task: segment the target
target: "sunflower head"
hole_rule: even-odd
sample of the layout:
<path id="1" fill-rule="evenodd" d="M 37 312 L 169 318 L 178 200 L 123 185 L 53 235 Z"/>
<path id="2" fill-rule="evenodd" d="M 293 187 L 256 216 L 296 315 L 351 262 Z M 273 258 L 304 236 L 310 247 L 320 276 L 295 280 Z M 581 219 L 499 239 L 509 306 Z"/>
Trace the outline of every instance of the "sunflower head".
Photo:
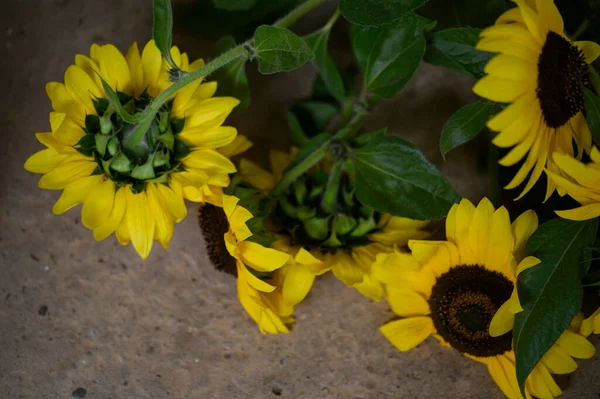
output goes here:
<path id="1" fill-rule="evenodd" d="M 141 53 L 135 42 L 124 56 L 112 45 L 92 45 L 89 56 L 77 54 L 74 65 L 67 67 L 63 83 L 51 82 L 45 87 L 54 109 L 50 114 L 50 132 L 37 133 L 36 137 L 46 148 L 30 157 L 25 164 L 26 170 L 43 174 L 38 184 L 41 188 L 64 191 L 52 210 L 58 215 L 78 204 L 83 204 L 82 223 L 93 231 L 96 239 L 103 240 L 116 231 L 117 239 L 123 244 L 131 243 L 143 258 L 147 257 L 155 240 L 167 247 L 172 236 L 174 223 L 182 220 L 186 214 L 183 199 L 221 204 L 222 188 L 229 184 L 229 174 L 237 170 L 228 157 L 248 147 L 247 139 L 237 137 L 236 128 L 220 126 L 239 101 L 229 97 L 213 97 L 217 87 L 216 82 L 196 81 L 182 89 L 161 106 L 153 118 L 145 123 L 130 123 L 108 102 L 103 81 L 115 92 L 121 107 L 132 114 L 141 111 L 171 84 L 168 78 L 168 66 L 154 42 L 150 40 Z M 172 58 L 182 71 L 191 71 L 204 65 L 202 59 L 190 63 L 187 55 L 172 47 Z"/>
<path id="2" fill-rule="evenodd" d="M 484 98 L 508 105 L 488 122 L 487 126 L 499 134 L 492 140 L 496 146 L 513 149 L 499 162 L 505 166 L 513 166 L 524 159 L 519 171 L 506 188 L 515 188 L 525 181 L 529 174 L 529 179 L 519 198 L 526 194 L 538 180 L 545 168 L 553 172 L 558 170 L 551 156 L 555 152 L 580 157 L 591 149 L 591 134 L 584 118 L 584 89 L 593 90 L 589 76 L 589 66 L 600 54 L 600 45 L 587 41 L 573 42 L 565 35 L 563 20 L 553 0 L 515 0 L 517 6 L 501 15 L 493 26 L 483 30 L 477 45 L 478 49 L 498 54 L 489 61 L 484 70 L 487 75 L 477 82 L 472 91 Z M 547 183 L 546 200 L 556 188 L 553 181 Z M 572 143 L 576 143 L 576 153 Z"/>

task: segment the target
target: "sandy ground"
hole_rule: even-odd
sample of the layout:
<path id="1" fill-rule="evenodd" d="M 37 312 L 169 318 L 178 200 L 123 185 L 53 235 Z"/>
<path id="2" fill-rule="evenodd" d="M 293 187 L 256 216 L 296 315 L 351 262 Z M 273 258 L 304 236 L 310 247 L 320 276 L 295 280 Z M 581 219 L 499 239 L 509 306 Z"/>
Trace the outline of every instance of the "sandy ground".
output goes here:
<path id="1" fill-rule="evenodd" d="M 308 299 L 297 307 L 295 329 L 290 335 L 262 336 L 237 301 L 234 277 L 211 270 L 195 218 L 196 205 L 189 204 L 190 217 L 178 225 L 169 252 L 157 247 L 146 262 L 139 260 L 131 247 L 120 247 L 112 237 L 98 244 L 81 224 L 77 208 L 58 218 L 50 210 L 59 193 L 36 189 L 37 177 L 22 170 L 25 159 L 40 148 L 33 133 L 47 130 L 50 105 L 43 88 L 47 81 L 59 80 L 76 53 L 87 53 L 91 42 L 113 43 L 123 50 L 134 40 L 145 42 L 151 34 L 151 2 L 138 0 L 12 0 L 0 14 L 1 105 L 0 188 L 0 398 L 7 398 L 271 398 L 503 398 L 484 368 L 431 340 L 405 355 L 396 351 L 376 329 L 393 316 L 386 303 L 372 303 L 328 274 L 318 280 Z M 444 166 L 437 149 L 438 135 L 448 115 L 469 100 L 469 82 L 454 74 L 424 65 L 401 96 L 382 104 L 369 124 L 374 128 L 385 126 L 415 142 L 429 158 L 438 163 L 463 195 L 478 200 L 487 190 L 486 177 L 475 174 L 474 146 L 453 152 Z M 252 69 L 250 76 L 254 102 L 249 112 L 238 115 L 232 123 L 260 144 L 281 145 L 285 128 L 283 112 L 294 100 L 307 95 L 313 70 L 308 66 L 293 73 L 262 78 Z M 564 398 L 597 398 L 600 392 L 599 362 L 583 361 Z M 205 41 L 179 30 L 174 41 L 193 56 L 207 56 Z"/>

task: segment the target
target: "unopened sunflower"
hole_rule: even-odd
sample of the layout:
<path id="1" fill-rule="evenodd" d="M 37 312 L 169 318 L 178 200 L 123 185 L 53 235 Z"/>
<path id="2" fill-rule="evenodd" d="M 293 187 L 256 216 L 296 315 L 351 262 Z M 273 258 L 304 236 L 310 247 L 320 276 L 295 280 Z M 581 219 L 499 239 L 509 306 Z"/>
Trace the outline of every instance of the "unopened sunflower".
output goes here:
<path id="1" fill-rule="evenodd" d="M 571 157 L 557 153 L 552 156 L 560 172 L 556 173 L 549 170 L 546 171 L 550 180 L 558 187 L 581 204 L 581 206 L 570 210 L 556 210 L 557 215 L 565 219 L 576 220 L 585 220 L 594 218 L 600 216 L 600 151 L 595 147 L 593 147 L 590 155 L 591 159 L 590 163 L 585 164 Z"/>
<path id="2" fill-rule="evenodd" d="M 244 139 L 236 141 L 237 131 L 232 127 L 220 126 L 239 101 L 230 97 L 213 97 L 218 84 L 198 80 L 181 90 L 161 108 L 142 137 L 134 140 L 133 135 L 136 125 L 126 123 L 109 104 L 101 82 L 102 77 L 118 95 L 121 105 L 131 113 L 142 110 L 170 85 L 167 64 L 154 42 L 150 41 L 140 53 L 135 42 L 124 57 L 113 45 L 92 45 L 89 57 L 80 54 L 75 57 L 75 64 L 68 67 L 64 76 L 64 83 L 47 83 L 46 90 L 54 109 L 50 114 L 50 132 L 38 133 L 37 138 L 47 148 L 31 156 L 24 165 L 28 171 L 43 174 L 39 182 L 40 188 L 64 191 L 52 209 L 55 214 L 61 214 L 77 204 L 83 204 L 82 223 L 92 230 L 97 240 L 103 240 L 116 231 L 117 240 L 124 245 L 131 243 L 142 258 L 148 257 L 155 239 L 167 249 L 174 230 L 174 223 L 182 220 L 186 215 L 184 199 L 221 204 L 222 187 L 229 185 L 229 174 L 236 171 L 235 166 L 218 149 L 224 147 L 228 156 L 248 146 Z M 182 71 L 191 71 L 204 65 L 202 59 L 190 63 L 186 54 L 173 47 L 170 54 Z"/>
<path id="3" fill-rule="evenodd" d="M 507 397 L 513 399 L 522 398 L 517 382 L 511 332 L 495 337 L 488 332 L 494 316 L 504 303 L 510 299 L 515 285 L 516 270 L 537 264 L 537 259 L 531 257 L 521 258 L 526 241 L 538 225 L 534 212 L 527 212 L 512 223 L 505 208 L 495 209 L 487 199 L 483 199 L 477 207 L 465 199 L 453 206 L 448 215 L 446 223 L 447 241 L 409 241 L 411 254 L 397 252 L 379 255 L 374 268 L 374 276 L 385 285 L 386 297 L 392 309 L 401 319 L 389 322 L 380 328 L 384 336 L 400 351 L 409 351 L 430 336 L 437 338 L 441 344 L 455 349 L 467 357 L 487 365 L 489 373 Z M 594 347 L 583 336 L 567 330 L 536 367 L 526 381 L 526 394 L 543 398 L 552 398 L 562 393 L 550 373 L 569 373 L 577 367 L 572 357 L 586 358 L 594 354 Z"/>
<path id="4" fill-rule="evenodd" d="M 487 127 L 500 133 L 492 140 L 495 145 L 512 149 L 499 163 L 505 166 L 515 165 L 524 158 L 526 159 L 506 189 L 516 188 L 529 176 L 529 180 L 518 198 L 526 194 L 538 180 L 545 168 L 556 173 L 558 168 L 550 156 L 555 152 L 575 156 L 573 141 L 577 147 L 577 158 L 590 151 L 592 141 L 590 132 L 582 112 L 584 108 L 584 88 L 592 89 L 589 77 L 589 66 L 600 54 L 600 46 L 590 41 L 570 41 L 564 33 L 563 20 L 553 0 L 514 0 L 517 6 L 501 15 L 493 26 L 482 31 L 477 49 L 498 53 L 485 67 L 486 76 L 477 82 L 472 91 L 480 96 L 496 102 L 509 104 L 504 110 L 488 121 Z M 546 199 L 555 191 L 555 184 L 550 180 L 547 185 Z"/>
<path id="5" fill-rule="evenodd" d="M 377 254 L 392 252 L 396 246 L 405 246 L 409 239 L 419 239 L 427 237 L 429 233 L 423 229 L 429 222 L 396 217 L 377 212 L 360 203 L 354 195 L 352 180 L 346 175 L 341 181 L 336 209 L 332 212 L 326 211 L 321 206 L 323 195 L 327 185 L 329 168 L 321 165 L 295 181 L 284 196 L 276 199 L 276 206 L 271 219 L 273 223 L 272 232 L 279 234 L 290 252 L 294 252 L 300 247 L 309 249 L 312 254 L 324 261 L 324 267 L 313 269 L 311 283 L 315 277 L 331 269 L 335 276 L 347 285 L 356 288 L 362 295 L 377 301 L 383 298 L 383 288 L 380 282 L 373 278 L 372 265 L 375 261 Z M 239 173 L 245 181 L 268 194 L 277 183 L 292 160 L 295 150 L 289 152 L 273 151 L 269 155 L 271 171 L 266 170 L 244 159 L 240 161 Z M 305 280 L 299 280 L 296 284 L 305 286 Z M 305 273 L 294 277 L 310 278 Z"/>

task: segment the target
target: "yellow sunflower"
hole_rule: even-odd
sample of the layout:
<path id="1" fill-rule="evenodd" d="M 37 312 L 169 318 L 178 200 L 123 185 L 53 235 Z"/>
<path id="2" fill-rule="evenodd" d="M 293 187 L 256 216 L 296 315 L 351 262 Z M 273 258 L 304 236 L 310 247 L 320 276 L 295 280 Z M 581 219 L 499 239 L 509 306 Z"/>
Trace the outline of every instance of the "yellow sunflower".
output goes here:
<path id="1" fill-rule="evenodd" d="M 291 257 L 285 253 L 271 248 L 267 248 L 250 240 L 253 234 L 246 223 L 254 217 L 248 210 L 238 204 L 239 199 L 233 196 L 223 195 L 223 211 L 227 221 L 227 230 L 223 237 L 227 251 L 236 261 L 238 296 L 243 307 L 251 317 L 258 325 L 261 332 L 274 334 L 279 333 L 285 333 L 289 331 L 286 325 L 291 323 L 292 319 L 293 306 L 286 303 L 283 299 L 281 291 L 282 280 L 276 275 L 276 271 L 291 261 Z"/>
<path id="2" fill-rule="evenodd" d="M 529 264 L 535 264 L 537 259 L 530 257 L 522 259 L 522 251 L 526 242 L 537 226 L 536 214 L 528 211 L 512 223 L 504 206 L 496 211 L 488 199 L 483 199 L 477 207 L 464 198 L 459 204 L 453 206 L 448 215 L 446 223 L 447 241 L 409 241 L 411 254 L 396 252 L 379 255 L 373 269 L 374 276 L 384 284 L 386 297 L 393 312 L 402 319 L 389 322 L 380 328 L 384 336 L 400 351 L 408 351 L 433 335 L 441 344 L 455 349 L 467 357 L 487 365 L 489 373 L 508 398 L 522 398 L 517 384 L 514 353 L 512 349 L 512 333 L 494 337 L 488 333 L 492 319 L 498 310 L 511 296 L 515 282 L 515 271 Z M 526 381 L 526 394 L 551 399 L 561 393 L 550 373 L 569 373 L 577 366 L 571 357 L 589 357 L 595 348 L 583 337 L 571 331 L 565 331 L 561 339 L 536 367 Z"/>
<path id="3" fill-rule="evenodd" d="M 487 126 L 492 130 L 499 132 L 492 142 L 499 147 L 514 147 L 499 163 L 504 166 L 514 165 L 527 156 L 520 169 L 506 188 L 511 189 L 516 188 L 530 175 L 525 188 L 517 199 L 525 195 L 537 181 L 545 168 L 556 173 L 557 168 L 551 157 L 553 151 L 574 156 L 573 140 L 577 145 L 577 157 L 590 150 L 592 141 L 590 131 L 582 113 L 584 109 L 583 88 L 592 89 L 588 73 L 588 65 L 600 55 L 600 46 L 590 41 L 571 41 L 566 37 L 562 18 L 553 0 L 514 0 L 517 6 L 501 15 L 493 26 L 482 31 L 476 48 L 498 54 L 485 66 L 486 75 L 474 85 L 473 91 L 481 97 L 497 102 L 509 104 L 504 110 L 488 121 Z M 546 199 L 555 191 L 555 185 L 550 180 L 547 186 Z"/>
<path id="4" fill-rule="evenodd" d="M 309 248 L 314 256 L 324 261 L 323 267 L 314 271 L 313 278 L 331 269 L 335 276 L 347 285 L 356 288 L 362 295 L 379 302 L 383 294 L 383 288 L 380 282 L 373 278 L 372 266 L 378 253 L 388 253 L 393 251 L 395 246 L 405 246 L 409 240 L 426 238 L 430 233 L 422 230 L 429 222 L 407 219 L 378 213 L 360 206 L 353 196 L 353 192 L 350 188 L 344 196 L 349 202 L 349 207 L 353 209 L 360 208 L 361 214 L 355 215 L 348 213 L 339 214 L 334 217 L 319 217 L 313 202 L 318 202 L 323 189 L 322 183 L 328 179 L 324 171 L 314 167 L 313 173 L 299 179 L 292 188 L 293 192 L 290 199 L 278 199 L 279 207 L 275 214 L 281 216 L 275 232 L 287 236 L 289 248 L 303 246 Z M 269 155 L 271 171 L 266 170 L 245 159 L 240 160 L 239 173 L 245 181 L 268 194 L 282 177 L 284 171 L 293 159 L 296 149 L 289 152 L 271 151 Z M 298 195 L 309 199 L 298 204 Z M 336 227 L 331 232 L 331 219 L 333 219 Z M 314 193 L 315 200 L 310 200 Z M 310 228 L 316 230 L 311 233 Z M 303 220 L 299 225 L 298 220 Z M 313 205 L 307 205 L 312 201 Z"/>
<path id="5" fill-rule="evenodd" d="M 155 239 L 166 249 L 173 234 L 174 225 L 187 215 L 183 199 L 221 204 L 222 188 L 229 184 L 228 174 L 236 171 L 235 166 L 218 149 L 224 147 L 229 155 L 248 146 L 244 139 L 236 139 L 236 128 L 221 125 L 239 101 L 230 97 L 213 97 L 217 86 L 216 82 L 194 82 L 181 90 L 161 108 L 141 140 L 132 140 L 135 126 L 124 122 L 107 101 L 100 76 L 117 92 L 124 108 L 131 112 L 139 111 L 169 86 L 167 64 L 154 42 L 150 40 L 140 54 L 135 42 L 124 57 L 113 45 L 92 45 L 89 57 L 80 54 L 75 57 L 75 64 L 68 67 L 64 76 L 64 83 L 51 82 L 45 87 L 53 108 L 50 114 L 51 132 L 38 133 L 36 137 L 47 148 L 31 156 L 24 165 L 28 171 L 43 174 L 39 182 L 40 188 L 64 191 L 52 209 L 55 214 L 61 214 L 77 204 L 83 204 L 82 223 L 93 231 L 96 240 L 103 240 L 116 231 L 117 240 L 124 245 L 131 243 L 142 258 L 148 257 Z M 202 59 L 190 63 L 186 54 L 173 47 L 170 54 L 183 71 L 191 71 L 204 65 Z"/>
<path id="6" fill-rule="evenodd" d="M 569 210 L 556 211 L 557 215 L 565 219 L 576 220 L 585 220 L 594 218 L 600 216 L 600 151 L 594 146 L 590 152 L 591 162 L 586 164 L 566 155 L 557 153 L 553 154 L 553 159 L 559 170 L 558 174 L 546 169 L 549 180 L 562 190 L 581 204 L 582 206 Z"/>

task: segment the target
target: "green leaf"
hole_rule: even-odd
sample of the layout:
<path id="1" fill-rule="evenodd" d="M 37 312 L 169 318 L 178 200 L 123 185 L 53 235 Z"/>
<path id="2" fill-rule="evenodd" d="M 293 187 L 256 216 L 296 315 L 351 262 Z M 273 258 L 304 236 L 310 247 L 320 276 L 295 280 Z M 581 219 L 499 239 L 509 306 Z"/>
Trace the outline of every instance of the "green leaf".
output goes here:
<path id="1" fill-rule="evenodd" d="M 595 219 L 581 222 L 559 219 L 553 219 L 539 227 L 529 240 L 525 251 L 527 256 L 534 256 L 541 260 L 540 264 L 524 271 L 518 277 L 518 292 L 523 311 L 515 315 L 514 334 L 514 346 L 516 357 L 516 371 L 519 385 L 523 389 L 527 377 L 543 356 L 569 326 L 572 320 L 581 308 L 582 296 L 581 278 L 589 266 L 589 262 L 582 262 L 583 250 L 594 242 L 599 221 Z"/>
<path id="2" fill-rule="evenodd" d="M 245 109 L 249 106 L 251 101 L 249 85 L 246 73 L 246 60 L 242 59 L 238 59 L 215 72 L 215 80 L 219 82 L 216 94 L 218 96 L 231 96 L 240 100 L 240 104 L 236 108 L 236 110 Z M 217 41 L 216 48 L 218 54 L 222 54 L 236 46 L 235 40 L 230 36 L 226 36 Z"/>
<path id="3" fill-rule="evenodd" d="M 369 143 L 373 139 L 385 136 L 386 132 L 387 132 L 387 128 L 383 128 L 374 132 L 363 134 L 360 136 L 356 137 L 353 141 L 353 143 L 356 147 L 360 147 L 365 145 Z"/>
<path id="4" fill-rule="evenodd" d="M 341 103 L 344 103 L 345 94 L 345 90 L 343 81 L 339 71 L 333 59 L 328 52 L 328 45 L 330 30 L 328 29 L 324 29 L 316 32 L 304 38 L 306 42 L 313 52 L 315 57 L 314 62 L 316 68 L 330 94 Z"/>
<path id="5" fill-rule="evenodd" d="M 356 173 L 355 188 L 357 197 L 360 202 L 380 212 L 389 213 L 396 216 L 422 220 L 433 220 L 445 217 L 453 204 L 459 201 L 460 197 L 443 175 L 435 168 L 415 146 L 397 137 L 385 136 L 373 140 L 363 147 L 353 150 L 350 155 L 355 167 Z"/>
<path id="6" fill-rule="evenodd" d="M 286 115 L 290 136 L 294 144 L 301 146 L 305 144 L 309 140 L 302 127 L 297 117 L 292 111 L 287 111 Z"/>
<path id="7" fill-rule="evenodd" d="M 483 70 L 487 62 L 496 54 L 478 50 L 475 47 L 479 39 L 480 30 L 472 28 L 456 28 L 435 32 L 425 54 L 424 60 L 432 64 L 455 70 L 475 78 L 481 78 L 484 74 Z"/>
<path id="8" fill-rule="evenodd" d="M 596 145 L 600 145 L 600 98 L 594 93 L 590 90 L 584 87 L 584 99 L 586 115 L 586 119 L 588 123 L 590 130 L 592 134 L 593 140 Z"/>
<path id="9" fill-rule="evenodd" d="M 473 139 L 482 131 L 494 108 L 494 104 L 484 100 L 479 101 L 468 105 L 459 110 L 451 116 L 443 128 L 440 143 L 440 150 L 444 160 L 447 153 L 451 150 Z"/>
<path id="10" fill-rule="evenodd" d="M 425 4 L 429 0 L 340 0 L 339 7 L 341 14 L 351 22 L 358 25 L 377 26 L 387 24 L 397 20 L 406 14 Z"/>
<path id="11" fill-rule="evenodd" d="M 172 17 L 171 0 L 153 0 L 153 38 L 158 48 L 169 63 L 171 67 L 178 70 L 178 68 L 173 60 L 171 56 L 172 36 L 173 22 Z"/>
<path id="12" fill-rule="evenodd" d="M 254 36 L 255 54 L 258 61 L 258 68 L 261 73 L 266 74 L 271 74 L 279 72 L 286 72 L 298 68 L 308 61 L 313 58 L 313 53 L 304 40 L 290 31 L 284 28 L 263 25 L 257 28 Z"/>
<path id="13" fill-rule="evenodd" d="M 382 97 L 391 97 L 404 87 L 417 68 L 425 51 L 426 43 L 424 35 L 424 28 L 429 21 L 422 17 L 412 14 L 407 14 L 394 23 L 379 27 L 365 27 L 355 26 L 352 30 L 351 34 L 353 49 L 364 74 L 364 85 L 366 89 Z"/>
<path id="14" fill-rule="evenodd" d="M 253 7 L 257 2 L 257 0 L 213 0 L 215 4 L 216 8 L 222 9 L 230 11 L 242 11 L 247 10 Z"/>
<path id="15" fill-rule="evenodd" d="M 323 146 L 329 146 L 332 136 L 330 133 L 322 133 L 310 139 L 300 150 L 296 155 L 286 170 L 289 170 L 301 163 L 320 148 Z"/>

